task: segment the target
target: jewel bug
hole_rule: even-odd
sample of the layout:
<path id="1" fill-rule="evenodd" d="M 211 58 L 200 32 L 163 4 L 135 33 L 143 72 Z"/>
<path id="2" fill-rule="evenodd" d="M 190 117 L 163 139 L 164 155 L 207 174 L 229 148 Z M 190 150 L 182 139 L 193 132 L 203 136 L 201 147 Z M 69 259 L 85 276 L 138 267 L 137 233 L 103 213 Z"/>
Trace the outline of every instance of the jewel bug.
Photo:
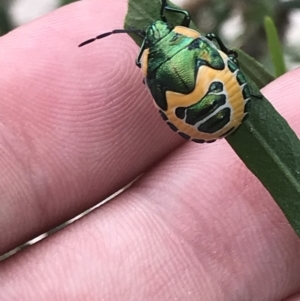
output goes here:
<path id="1" fill-rule="evenodd" d="M 228 135 L 237 129 L 249 114 L 251 95 L 250 88 L 239 66 L 236 52 L 227 48 L 216 34 L 208 34 L 203 36 L 198 32 L 190 28 L 190 14 L 185 10 L 175 8 L 168 5 L 167 0 L 162 0 L 160 15 L 161 19 L 150 24 L 146 30 L 136 29 L 118 29 L 101 34 L 80 44 L 80 47 L 113 34 L 126 33 L 135 33 L 143 37 L 143 42 L 136 60 L 136 66 L 142 69 L 145 83 L 151 94 L 162 118 L 166 121 L 170 128 L 184 138 L 198 143 L 213 142 Z M 181 25 L 175 26 L 167 21 L 165 11 L 176 14 L 183 14 Z"/>

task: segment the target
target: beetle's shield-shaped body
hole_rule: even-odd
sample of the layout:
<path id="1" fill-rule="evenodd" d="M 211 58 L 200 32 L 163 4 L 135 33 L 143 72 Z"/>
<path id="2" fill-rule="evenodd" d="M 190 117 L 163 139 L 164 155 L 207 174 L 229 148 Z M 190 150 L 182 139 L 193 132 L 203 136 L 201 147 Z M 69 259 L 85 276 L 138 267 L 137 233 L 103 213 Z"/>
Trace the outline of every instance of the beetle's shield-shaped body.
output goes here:
<path id="1" fill-rule="evenodd" d="M 236 130 L 248 114 L 250 101 L 250 90 L 245 78 L 233 59 L 221 51 L 209 40 L 190 28 L 179 26 L 174 27 L 161 21 L 157 21 L 148 27 L 146 35 L 146 43 L 148 47 L 144 52 L 142 60 L 142 68 L 146 83 L 162 116 L 171 128 L 185 138 L 198 142 L 212 142 Z"/>

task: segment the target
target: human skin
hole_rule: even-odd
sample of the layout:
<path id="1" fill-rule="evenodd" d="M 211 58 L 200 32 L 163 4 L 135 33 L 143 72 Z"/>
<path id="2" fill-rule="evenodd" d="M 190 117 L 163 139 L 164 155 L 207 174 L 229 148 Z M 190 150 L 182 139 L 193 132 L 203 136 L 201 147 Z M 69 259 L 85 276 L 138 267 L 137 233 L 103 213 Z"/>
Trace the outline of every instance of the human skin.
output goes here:
<path id="1" fill-rule="evenodd" d="M 65 229 L 0 263 L 0 301 L 113 300 L 162 300 L 257 300 L 269 301 L 286 300 L 293 301 L 300 300 L 300 241 L 274 201 L 263 186 L 246 168 L 225 140 L 205 145 L 186 142 L 167 127 L 152 104 L 151 97 L 142 82 L 142 75 L 134 63 L 138 48 L 127 35 L 116 35 L 82 48 L 76 48 L 79 43 L 100 33 L 122 27 L 127 4 L 124 0 L 104 1 L 97 0 L 79 2 L 63 8 L 12 32 L 0 39 L 1 91 L 0 130 L 0 254 L 7 251 L 89 208 L 144 173 L 131 187 L 114 199 Z M 296 133 L 300 134 L 299 69 L 283 76 L 266 87 L 263 92 L 290 124 Z"/>

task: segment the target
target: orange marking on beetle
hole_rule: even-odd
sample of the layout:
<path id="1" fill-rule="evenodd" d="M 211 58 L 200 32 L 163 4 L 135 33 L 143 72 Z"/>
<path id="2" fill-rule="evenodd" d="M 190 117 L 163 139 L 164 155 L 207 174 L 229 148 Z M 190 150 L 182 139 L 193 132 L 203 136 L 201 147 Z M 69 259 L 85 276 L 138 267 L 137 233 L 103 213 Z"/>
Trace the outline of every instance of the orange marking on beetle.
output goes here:
<path id="1" fill-rule="evenodd" d="M 195 39 L 200 37 L 201 35 L 200 33 L 190 28 L 182 26 L 176 26 L 172 31 L 175 33 L 183 35 L 186 37 L 189 37 Z"/>

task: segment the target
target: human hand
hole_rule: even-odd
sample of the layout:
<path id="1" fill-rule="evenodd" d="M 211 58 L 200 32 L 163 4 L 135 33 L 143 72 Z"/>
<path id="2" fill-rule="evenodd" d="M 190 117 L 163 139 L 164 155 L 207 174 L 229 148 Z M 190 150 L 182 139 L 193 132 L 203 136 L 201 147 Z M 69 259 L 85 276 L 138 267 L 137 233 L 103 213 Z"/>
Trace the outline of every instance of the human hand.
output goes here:
<path id="1" fill-rule="evenodd" d="M 144 300 L 288 300 L 300 300 L 300 241 L 274 201 L 256 178 L 251 174 L 224 140 L 205 145 L 186 142 L 167 127 L 152 104 L 152 99 L 142 83 L 142 76 L 134 62 L 138 48 L 127 35 L 116 35 L 82 48 L 77 47 L 79 43 L 102 32 L 122 27 L 127 1 L 117 0 L 113 2 L 92 0 L 79 2 L 56 11 L 1 38 L 0 45 L 1 72 L 0 149 L 0 193 L 1 199 L 0 222 L 0 248 L 2 253 L 55 226 L 92 206 L 144 173 L 130 188 L 104 206 L 52 236 L 1 263 L 0 270 L 0 300 L 52 300 Z M 300 93 L 298 69 L 280 78 L 262 91 L 299 134 L 300 129 L 299 112 L 300 104 L 296 96 Z"/>

